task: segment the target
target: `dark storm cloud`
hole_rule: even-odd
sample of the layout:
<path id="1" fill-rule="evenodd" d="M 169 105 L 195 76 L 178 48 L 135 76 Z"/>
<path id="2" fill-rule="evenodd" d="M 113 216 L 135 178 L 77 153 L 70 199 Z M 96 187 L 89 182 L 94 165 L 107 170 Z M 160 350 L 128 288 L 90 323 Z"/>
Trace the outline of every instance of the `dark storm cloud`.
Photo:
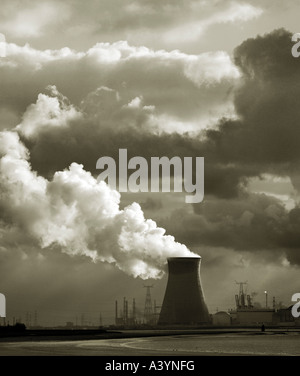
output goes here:
<path id="1" fill-rule="evenodd" d="M 291 54 L 291 34 L 283 29 L 278 31 L 246 41 L 235 50 L 235 61 L 242 74 L 241 84 L 235 89 L 234 103 L 240 119 L 236 120 L 222 119 L 215 128 L 202 133 L 198 137 L 186 135 L 157 133 L 157 119 L 153 119 L 152 104 L 159 111 L 183 117 L 190 115 L 190 109 L 195 112 L 201 91 L 192 86 L 190 81 L 175 72 L 180 72 L 178 59 L 172 60 L 171 55 L 162 55 L 154 59 L 149 57 L 148 53 L 143 57 L 121 61 L 111 66 L 103 65 L 101 70 L 97 70 L 97 65 L 94 59 L 88 61 L 80 59 L 80 63 L 72 58 L 70 72 L 86 72 L 87 66 L 92 68 L 89 74 L 84 74 L 85 82 L 74 82 L 65 75 L 64 60 L 49 62 L 37 74 L 45 77 L 37 82 L 46 83 L 48 76 L 56 77 L 53 81 L 59 83 L 73 103 L 77 104 L 77 111 L 86 113 L 83 118 L 70 121 L 66 127 L 46 127 L 39 129 L 34 140 L 26 141 L 30 149 L 33 166 L 44 174 L 66 167 L 73 161 L 83 163 L 86 168 L 94 173 L 95 163 L 100 156 L 109 155 L 117 157 L 118 148 L 128 148 L 130 156 L 139 155 L 149 158 L 154 155 L 205 156 L 205 188 L 207 193 L 222 197 L 235 197 L 247 178 L 266 172 L 281 174 L 287 171 L 293 172 L 293 181 L 297 176 L 292 165 L 299 158 L 297 118 L 300 114 L 296 102 L 298 86 L 297 72 L 300 66 Z M 128 103 L 138 95 L 142 98 L 140 104 L 129 109 Z M 204 90 L 207 95 L 206 102 L 214 96 L 209 94 L 210 88 Z M 114 54 L 119 48 L 114 47 L 108 59 L 113 59 Z M 62 68 L 61 74 L 56 69 L 60 64 Z M 108 88 L 95 89 L 101 84 Z M 131 50 L 128 46 L 122 46 L 125 51 Z M 215 92 L 219 89 L 223 86 L 217 85 Z M 83 91 L 77 90 L 80 84 Z M 187 94 L 191 100 L 185 100 Z"/>
<path id="2" fill-rule="evenodd" d="M 299 80 L 300 66 L 299 61 L 292 56 L 291 51 L 292 44 L 291 39 L 291 33 L 284 30 L 277 30 L 269 34 L 247 40 L 235 50 L 235 62 L 242 72 L 243 79 L 241 85 L 236 89 L 234 102 L 237 113 L 241 118 L 240 122 L 222 121 L 218 130 L 208 131 L 208 137 L 218 151 L 220 157 L 225 161 L 236 162 L 244 164 L 257 164 L 257 170 L 267 169 L 268 164 L 270 168 L 284 164 L 290 164 L 299 160 L 299 132 L 298 121 L 300 114 L 299 106 L 297 106 L 297 99 L 299 95 Z"/>
<path id="3" fill-rule="evenodd" d="M 300 94 L 299 90 L 300 64 L 291 54 L 291 33 L 281 29 L 257 38 L 247 40 L 235 50 L 235 61 L 242 73 L 241 83 L 235 92 L 235 106 L 240 120 L 221 120 L 218 129 L 208 130 L 204 143 L 208 156 L 207 160 L 213 163 L 206 168 L 206 185 L 208 197 L 203 203 L 194 205 L 194 215 L 187 214 L 184 209 L 178 213 L 175 221 L 172 215 L 172 221 L 164 223 L 164 227 L 182 241 L 191 246 L 201 244 L 208 246 L 226 247 L 241 250 L 261 251 L 269 250 L 270 257 L 280 257 L 284 252 L 289 262 L 298 265 L 300 261 L 299 210 L 297 206 L 288 212 L 281 201 L 266 195 L 256 194 L 247 194 L 244 190 L 247 186 L 247 178 L 268 172 L 280 176 L 289 176 L 295 188 L 299 190 L 299 172 L 296 167 L 300 158 L 299 107 L 296 102 Z M 209 185 L 221 170 L 225 172 L 220 186 L 217 176 L 215 184 Z M 220 200 L 221 197 L 226 197 L 226 192 L 232 194 L 227 196 L 228 200 Z M 210 193 L 215 194 L 220 199 L 209 197 Z"/>
<path id="4" fill-rule="evenodd" d="M 216 129 L 206 131 L 205 138 L 192 141 L 187 137 L 182 151 L 188 150 L 205 156 L 206 169 L 205 174 L 205 191 L 209 198 L 202 203 L 194 206 L 194 216 L 184 209 L 172 214 L 172 218 L 161 222 L 168 231 L 190 247 L 200 244 L 208 246 L 225 247 L 241 250 L 259 251 L 268 250 L 270 257 L 281 257 L 284 253 L 290 263 L 299 264 L 300 258 L 300 239 L 298 235 L 299 223 L 299 210 L 297 206 L 290 211 L 286 210 L 281 201 L 266 195 L 245 193 L 248 178 L 268 172 L 280 176 L 289 176 L 295 188 L 299 190 L 299 172 L 296 168 L 300 158 L 298 121 L 300 116 L 297 100 L 300 94 L 299 90 L 300 64 L 291 54 L 291 33 L 281 29 L 257 38 L 247 40 L 235 50 L 235 61 L 242 73 L 242 80 L 235 92 L 235 104 L 239 119 L 235 120 L 222 119 Z M 170 144 L 178 151 L 175 145 L 170 139 Z M 210 198 L 210 193 L 220 198 Z M 230 200 L 221 200 L 222 197 Z"/>
<path id="5" fill-rule="evenodd" d="M 296 167 L 300 157 L 299 141 L 300 137 L 298 122 L 300 111 L 296 101 L 300 94 L 299 83 L 300 63 L 291 55 L 291 33 L 281 29 L 257 38 L 247 40 L 235 50 L 235 62 L 243 74 L 240 84 L 235 91 L 234 101 L 239 120 L 233 120 L 221 119 L 218 128 L 206 131 L 206 139 L 204 144 L 213 163 L 219 163 L 224 166 L 229 166 L 228 171 L 232 170 L 234 175 L 231 181 L 236 188 L 238 182 L 243 182 L 243 178 L 262 174 L 267 172 L 284 176 L 289 175 L 296 188 L 298 188 L 298 174 Z"/>
<path id="6" fill-rule="evenodd" d="M 214 128 L 203 132 L 197 136 L 159 132 L 157 115 L 162 112 L 182 119 L 202 112 L 203 108 L 218 91 L 223 92 L 224 83 L 198 87 L 194 84 L 199 80 L 198 73 L 187 69 L 188 56 L 162 52 L 154 53 L 149 50 L 136 49 L 125 44 L 97 46 L 85 56 L 70 51 L 57 52 L 55 58 L 29 49 L 17 50 L 12 54 L 15 62 L 27 62 L 22 69 L 16 70 L 8 65 L 3 66 L 5 87 L 9 90 L 2 92 L 3 102 L 9 104 L 9 97 L 15 106 L 19 103 L 19 112 L 24 111 L 30 103 L 34 103 L 25 113 L 30 122 L 32 115 L 36 124 L 33 138 L 22 136 L 30 150 L 32 166 L 45 176 L 70 165 L 74 161 L 82 164 L 95 175 L 95 164 L 98 158 L 108 154 L 117 159 L 119 148 L 128 148 L 129 157 L 137 155 L 147 158 L 154 156 L 205 156 L 205 193 L 225 198 L 235 197 L 247 182 L 247 178 L 266 172 L 276 174 L 291 173 L 293 182 L 298 181 L 294 165 L 298 158 L 298 135 L 297 119 L 300 115 L 296 100 L 299 88 L 297 73 L 300 65 L 291 54 L 291 34 L 283 30 L 278 30 L 269 34 L 245 41 L 235 52 L 235 62 L 243 76 L 234 91 L 234 103 L 239 116 L 239 120 L 223 119 Z M 50 126 L 41 103 L 36 100 L 39 91 L 50 94 L 43 90 L 50 79 L 68 97 L 74 113 L 82 116 L 69 117 L 70 111 L 63 108 L 57 122 L 63 122 L 64 126 Z M 26 88 L 27 93 L 8 84 L 16 74 L 15 81 Z M 33 71 L 34 80 L 28 79 L 28 72 L 34 64 L 39 64 L 39 68 Z M 48 118 L 52 118 L 50 105 L 47 95 L 43 100 L 49 108 Z M 43 113 L 45 127 L 40 127 L 41 120 L 39 116 Z M 206 71 L 206 79 L 213 80 Z M 231 75 L 236 75 L 231 67 Z M 16 90 L 17 98 L 12 95 Z M 36 54 L 38 59 L 32 60 Z M 202 102 L 202 108 L 197 106 Z"/>
<path id="7" fill-rule="evenodd" d="M 287 212 L 278 200 L 264 195 L 252 194 L 242 196 L 231 200 L 217 199 L 209 197 L 200 205 L 194 205 L 194 215 L 187 214 L 184 209 L 173 216 L 172 221 L 169 225 L 165 224 L 168 230 L 176 234 L 177 238 L 180 239 L 190 246 L 194 246 L 200 243 L 205 246 L 226 247 L 238 250 L 251 250 L 276 249 L 283 233 L 287 230 L 289 221 Z"/>
<path id="8" fill-rule="evenodd" d="M 224 101 L 230 101 L 226 93 L 231 85 L 227 79 L 237 77 L 237 70 L 231 64 L 226 54 L 191 56 L 174 52 L 154 52 L 147 49 L 137 49 L 124 43 L 114 45 L 99 45 L 84 56 L 75 53 L 69 50 L 57 52 L 51 55 L 27 48 L 21 49 L 11 46 L 13 65 L 3 64 L 4 85 L 8 91 L 3 91 L 2 104 L 7 107 L 14 106 L 16 112 L 23 113 L 19 129 L 30 150 L 32 165 L 43 175 L 68 167 L 72 161 L 83 163 L 86 168 L 94 173 L 95 165 L 98 158 L 108 154 L 116 157 L 120 147 L 127 148 L 131 156 L 141 155 L 149 158 L 154 155 L 160 156 L 165 154 L 169 156 L 180 155 L 190 156 L 199 155 L 199 142 L 191 137 L 162 133 L 166 120 L 159 119 L 161 114 L 188 121 L 204 111 L 208 115 Z M 63 94 L 70 98 L 69 108 L 64 108 L 66 99 L 56 89 L 50 93 L 44 90 L 46 82 L 58 83 Z M 216 74 L 207 68 L 206 64 L 211 64 L 218 69 Z M 12 87 L 9 83 L 14 75 L 16 86 Z M 27 62 L 22 69 L 17 69 L 23 61 Z M 21 91 L 25 83 L 26 92 Z M 38 94 L 40 90 L 48 95 Z M 16 90 L 15 102 L 13 95 Z"/>
<path id="9" fill-rule="evenodd" d="M 174 51 L 154 51 L 144 47 L 133 47 L 124 42 L 116 42 L 115 44 L 99 43 L 85 52 L 76 52 L 67 48 L 53 51 L 48 50 L 44 51 L 34 49 L 27 45 L 22 48 L 11 43 L 7 47 L 7 58 L 0 62 L 1 85 L 2 89 L 0 95 L 2 110 L 13 111 L 19 118 L 29 105 L 35 102 L 38 96 L 49 84 L 56 85 L 59 91 L 69 98 L 74 105 L 80 105 L 81 101 L 91 99 L 91 94 L 103 86 L 116 91 L 120 96 L 122 104 L 130 103 L 136 97 L 142 98 L 143 106 L 154 106 L 154 116 L 166 115 L 174 120 L 194 123 L 194 128 L 199 129 L 215 113 L 214 117 L 226 110 L 231 104 L 230 89 L 233 85 L 232 81 L 239 77 L 237 68 L 233 65 L 228 54 L 221 52 L 208 53 L 197 55 L 189 55 Z M 166 119 L 161 119 L 161 127 L 168 125 Z M 96 101 L 93 110 L 98 110 Z M 97 105 L 101 110 L 101 101 Z M 115 101 L 110 104 L 115 106 Z"/>
<path id="10" fill-rule="evenodd" d="M 266 172 L 281 175 L 293 172 L 293 182 L 298 180 L 293 164 L 299 159 L 299 152 L 296 146 L 298 138 L 297 120 L 299 111 L 294 101 L 299 89 L 297 74 L 300 67 L 291 54 L 291 34 L 284 30 L 278 30 L 269 34 L 245 41 L 235 52 L 235 62 L 243 75 L 234 91 L 234 101 L 239 119 L 223 119 L 213 128 L 196 135 L 157 132 L 157 119 L 153 117 L 152 101 L 144 100 L 163 90 L 160 83 L 171 88 L 159 100 L 164 104 L 160 107 L 167 113 L 176 112 L 175 107 L 184 106 L 180 91 L 196 96 L 198 91 L 190 90 L 190 83 L 174 56 L 163 53 L 153 60 L 149 59 L 152 52 L 133 49 L 126 44 L 92 50 L 87 58 L 93 70 L 90 77 L 99 77 L 96 87 L 85 87 L 83 97 L 72 98 L 72 91 L 67 85 L 69 78 L 62 79 L 62 84 L 71 100 L 59 93 L 55 87 L 50 88 L 50 94 L 40 94 L 24 114 L 18 130 L 30 151 L 32 167 L 44 176 L 50 177 L 54 172 L 68 167 L 72 162 L 83 163 L 86 170 L 96 174 L 95 165 L 98 158 L 105 155 L 113 156 L 117 161 L 119 148 L 127 148 L 129 157 L 138 155 L 148 159 L 152 156 L 205 156 L 205 195 L 215 198 L 205 204 L 194 207 L 194 214 L 185 214 L 178 217 L 178 225 L 165 223 L 167 230 L 191 246 L 201 242 L 209 246 L 221 246 L 250 250 L 287 248 L 290 261 L 297 262 L 298 239 L 293 222 L 297 217 L 297 210 L 287 213 L 280 201 L 269 197 L 245 193 L 248 179 Z M 69 60 L 77 70 L 87 62 L 69 52 Z M 51 64 L 64 66 L 65 60 L 55 60 L 40 65 L 46 72 Z M 118 58 L 119 52 L 136 54 L 131 60 Z M 174 100 L 168 96 L 175 87 L 179 87 Z M 108 67 L 103 62 L 103 51 L 107 51 Z M 181 71 L 181 76 L 172 82 L 172 76 Z M 98 63 L 104 70 L 95 70 Z M 193 79 L 197 83 L 198 76 L 194 74 Z M 138 90 L 129 91 L 138 84 Z M 147 78 L 147 65 L 151 63 Z M 165 76 L 170 68 L 171 76 Z M 187 107 L 182 111 L 189 113 Z M 221 199 L 230 199 L 227 203 Z"/>
<path id="11" fill-rule="evenodd" d="M 143 210 L 160 210 L 163 206 L 163 205 L 160 199 L 154 199 L 150 197 L 145 200 L 145 201 L 141 203 L 141 206 Z"/>
<path id="12" fill-rule="evenodd" d="M 197 140 L 187 135 L 171 134 L 162 134 L 158 135 L 145 127 L 148 114 L 138 110 L 130 111 L 123 109 L 116 114 L 110 114 L 110 120 L 107 124 L 116 124 L 115 128 L 109 128 L 104 121 L 101 125 L 97 122 L 88 119 L 73 121 L 71 128 L 54 129 L 46 128 L 40 131 L 36 140 L 31 141 L 25 140 L 26 145 L 30 148 L 32 166 L 44 176 L 51 176 L 55 171 L 63 169 L 73 162 L 82 163 L 87 170 L 95 176 L 101 172 L 96 169 L 96 161 L 103 156 L 112 156 L 118 165 L 119 160 L 119 149 L 125 148 L 128 152 L 128 159 L 137 156 L 142 156 L 148 160 L 149 167 L 151 157 L 155 156 L 172 158 L 173 156 L 188 157 L 205 156 L 205 189 L 206 193 L 225 198 L 235 197 L 239 191 L 245 175 L 250 176 L 255 176 L 257 172 L 255 168 L 239 165 L 232 166 L 216 162 L 215 157 L 210 149 Z"/>
<path id="13" fill-rule="evenodd" d="M 280 229 L 280 234 L 281 234 L 280 238 L 278 242 L 279 246 L 282 246 L 286 251 L 288 260 L 292 263 L 300 265 L 300 238 L 299 234 L 300 214 L 300 208 L 296 207 L 290 211 L 288 215 L 288 219 L 284 230 Z"/>
<path id="14" fill-rule="evenodd" d="M 234 249 L 239 252 L 249 251 L 258 254 L 266 260 L 279 260 L 284 256 L 291 264 L 300 265 L 300 241 L 299 232 L 300 210 L 298 206 L 288 212 L 279 200 L 263 194 L 252 194 L 233 199 L 225 200 L 209 197 L 203 203 L 194 206 L 194 214 L 190 214 L 185 207 L 173 212 L 171 217 L 159 220 L 161 224 L 169 232 L 191 249 L 199 249 L 201 254 L 201 247 L 210 247 Z"/>

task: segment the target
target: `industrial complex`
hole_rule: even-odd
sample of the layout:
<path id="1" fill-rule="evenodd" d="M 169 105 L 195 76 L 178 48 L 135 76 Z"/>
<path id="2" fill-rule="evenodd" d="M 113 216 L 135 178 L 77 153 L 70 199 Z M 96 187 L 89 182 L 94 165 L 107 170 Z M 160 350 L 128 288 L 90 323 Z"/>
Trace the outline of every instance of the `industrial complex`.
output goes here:
<path id="1" fill-rule="evenodd" d="M 130 316 L 128 312 L 128 301 L 124 298 L 123 305 L 123 309 L 118 310 L 118 301 L 115 302 L 115 325 L 119 327 L 137 326 L 142 323 L 147 325 L 159 327 L 184 326 L 256 326 L 260 325 L 277 326 L 300 326 L 300 318 L 293 317 L 291 310 L 291 306 L 286 308 L 276 308 L 275 301 L 275 297 L 272 298 L 272 307 L 268 306 L 266 290 L 266 306 L 263 308 L 256 307 L 252 302 L 251 296 L 246 294 L 243 287 L 248 282 L 236 282 L 239 286 L 239 293 L 235 295 L 236 308 L 225 311 L 219 311 L 214 314 L 210 314 L 207 307 L 201 283 L 200 271 L 201 257 L 173 257 L 168 259 L 168 280 L 162 306 L 157 306 L 155 300 L 152 305 L 150 290 L 151 286 L 146 286 L 147 290 L 143 320 L 139 321 L 136 315 L 135 300 L 133 299 L 131 314 Z"/>
<path id="2" fill-rule="evenodd" d="M 137 304 L 135 297 L 129 300 L 124 296 L 121 301 L 115 300 L 114 317 L 110 315 L 110 323 L 103 325 L 101 312 L 97 314 L 98 318 L 91 320 L 83 313 L 74 320 L 65 321 L 65 324 L 58 326 L 66 329 L 93 329 L 102 328 L 106 326 L 123 329 L 154 328 L 158 329 L 162 328 L 199 327 L 256 327 L 264 325 L 278 327 L 300 327 L 300 318 L 295 318 L 292 314 L 292 306 L 286 307 L 275 303 L 275 297 L 271 298 L 271 307 L 268 302 L 268 294 L 265 290 L 265 302 L 264 307 L 254 302 L 253 296 L 245 292 L 245 286 L 247 282 L 235 282 L 239 287 L 238 294 L 235 295 L 235 307 L 225 311 L 209 312 L 205 299 L 205 295 L 202 287 L 200 273 L 201 257 L 172 257 L 167 259 L 168 265 L 168 278 L 163 300 L 158 304 L 151 296 L 152 285 L 144 285 L 145 291 L 145 301 L 143 309 Z M 44 327 L 38 323 L 38 314 L 35 310 L 34 313 L 26 312 L 25 320 L 13 317 L 12 321 L 7 318 L 0 317 L 0 326 L 12 325 L 23 323 L 27 328 L 36 329 Z M 56 324 L 49 327 L 58 327 Z"/>

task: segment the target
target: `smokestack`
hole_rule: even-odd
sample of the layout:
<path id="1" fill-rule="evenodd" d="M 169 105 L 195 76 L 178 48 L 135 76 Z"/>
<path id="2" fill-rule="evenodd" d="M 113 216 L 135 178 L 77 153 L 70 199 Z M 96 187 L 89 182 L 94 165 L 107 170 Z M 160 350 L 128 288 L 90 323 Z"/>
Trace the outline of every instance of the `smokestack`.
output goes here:
<path id="1" fill-rule="evenodd" d="M 168 270 L 169 272 L 167 285 L 158 324 L 161 325 L 180 324 L 198 324 L 209 323 L 209 313 L 205 301 L 201 285 L 200 272 L 201 257 L 173 257 L 168 259 Z"/>

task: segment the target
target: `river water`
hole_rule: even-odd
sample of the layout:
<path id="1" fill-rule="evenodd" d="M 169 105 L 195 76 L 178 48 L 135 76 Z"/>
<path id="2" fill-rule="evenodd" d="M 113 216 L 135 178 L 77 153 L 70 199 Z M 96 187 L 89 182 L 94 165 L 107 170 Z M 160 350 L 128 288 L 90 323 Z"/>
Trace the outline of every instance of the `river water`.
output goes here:
<path id="1" fill-rule="evenodd" d="M 158 337 L 114 339 L 59 341 L 44 341 L 4 342 L 0 343 L 0 355 L 11 355 L 26 356 L 30 355 L 39 356 L 137 356 L 166 356 L 175 355 L 180 356 L 219 355 L 270 356 L 300 356 L 300 332 L 286 332 L 284 333 L 251 333 L 247 334 L 235 333 L 202 335 L 177 335 Z"/>

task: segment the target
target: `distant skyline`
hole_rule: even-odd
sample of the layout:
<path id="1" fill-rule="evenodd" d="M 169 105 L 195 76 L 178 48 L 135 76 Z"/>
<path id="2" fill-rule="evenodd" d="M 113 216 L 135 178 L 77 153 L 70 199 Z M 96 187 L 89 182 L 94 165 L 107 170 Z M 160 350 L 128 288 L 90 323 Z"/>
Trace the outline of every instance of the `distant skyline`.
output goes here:
<path id="1" fill-rule="evenodd" d="M 7 296 L 7 317 L 25 317 L 26 312 L 39 312 L 39 320 L 45 323 L 55 320 L 63 324 L 82 314 L 99 317 L 100 312 L 104 324 L 114 323 L 114 300 L 135 299 L 139 308 L 143 310 L 145 299 L 144 283 L 153 283 L 152 298 L 161 306 L 167 280 L 166 257 L 195 254 L 202 256 L 201 269 L 202 286 L 210 313 L 235 307 L 234 295 L 239 291 L 235 281 L 248 281 L 248 294 L 254 293 L 256 301 L 264 305 L 266 290 L 270 298 L 289 306 L 293 294 L 299 292 L 300 242 L 300 205 L 299 98 L 300 60 L 291 56 L 292 35 L 300 31 L 298 18 L 300 2 L 260 1 L 149 0 L 27 1 L 3 0 L 1 4 L 0 29 L 6 40 L 5 56 L 0 58 L 0 292 Z M 97 185 L 96 161 L 102 156 L 117 158 L 121 148 L 128 149 L 128 157 L 140 156 L 148 160 L 154 156 L 204 157 L 204 201 L 192 205 L 185 202 L 185 193 L 117 193 L 104 184 Z"/>

